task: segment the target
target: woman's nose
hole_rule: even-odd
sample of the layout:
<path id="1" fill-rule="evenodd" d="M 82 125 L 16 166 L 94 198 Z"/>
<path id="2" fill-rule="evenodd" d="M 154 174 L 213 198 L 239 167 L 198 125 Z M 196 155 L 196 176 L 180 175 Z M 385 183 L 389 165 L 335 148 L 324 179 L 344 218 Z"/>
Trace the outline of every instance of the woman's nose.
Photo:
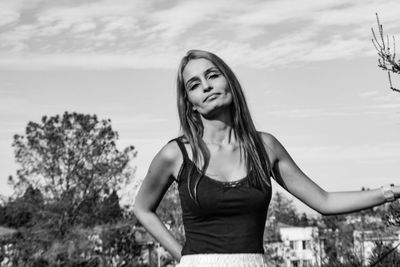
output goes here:
<path id="1" fill-rule="evenodd" d="M 208 80 L 204 79 L 203 81 L 202 79 L 202 86 L 204 91 L 208 91 L 212 89 L 212 86 Z"/>

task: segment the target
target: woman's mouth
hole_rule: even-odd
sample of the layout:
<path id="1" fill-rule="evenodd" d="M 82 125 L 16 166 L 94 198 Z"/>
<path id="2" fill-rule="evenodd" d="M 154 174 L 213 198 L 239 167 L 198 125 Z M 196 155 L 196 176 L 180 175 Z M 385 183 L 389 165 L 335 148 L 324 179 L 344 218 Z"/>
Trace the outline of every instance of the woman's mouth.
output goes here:
<path id="1" fill-rule="evenodd" d="M 219 94 L 220 93 L 213 93 L 209 95 L 208 95 L 203 102 L 207 102 L 206 101 L 215 99 Z"/>

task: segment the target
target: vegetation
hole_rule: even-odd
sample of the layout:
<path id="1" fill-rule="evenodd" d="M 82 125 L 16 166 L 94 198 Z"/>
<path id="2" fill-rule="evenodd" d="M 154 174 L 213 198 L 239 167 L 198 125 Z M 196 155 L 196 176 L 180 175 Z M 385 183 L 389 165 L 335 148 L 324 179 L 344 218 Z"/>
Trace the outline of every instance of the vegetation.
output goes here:
<path id="1" fill-rule="evenodd" d="M 136 220 L 132 213 L 119 207 L 120 189 L 128 185 L 134 176 L 135 169 L 129 164 L 137 152 L 133 146 L 126 147 L 122 151 L 117 148 L 118 133 L 112 129 L 110 120 L 99 120 L 96 115 L 91 115 L 65 112 L 64 114 L 49 117 L 45 116 L 38 122 L 28 122 L 24 135 L 15 135 L 12 144 L 15 150 L 15 159 L 19 167 L 15 176 L 10 176 L 9 181 L 14 189 L 15 195 L 10 200 L 0 199 L 0 225 L 15 229 L 17 233 L 11 232 L 0 235 L 0 266 L 148 266 L 156 261 L 155 245 L 152 239 Z M 280 241 L 279 224 L 298 226 L 316 226 L 319 230 L 319 237 L 324 245 L 324 255 L 321 266 L 363 266 L 364 258 L 355 248 L 354 231 L 364 232 L 369 231 L 380 234 L 398 231 L 400 224 L 400 202 L 396 202 L 349 215 L 325 216 L 311 219 L 304 213 L 300 215 L 291 201 L 278 191 L 271 200 L 269 215 L 269 222 L 266 227 L 264 239 L 273 242 Z M 377 15 L 378 32 L 372 28 L 372 42 L 378 53 L 378 66 L 388 73 L 390 88 L 396 92 L 400 92 L 393 84 L 391 74 L 400 74 L 400 62 L 396 54 L 396 39 L 384 34 L 382 25 Z M 184 232 L 177 188 L 175 184 L 167 192 L 156 212 L 180 243 L 184 243 Z M 382 240 L 376 241 L 372 254 L 367 260 L 369 266 L 399 266 L 400 262 L 399 243 Z M 284 261 L 274 247 L 268 247 L 266 253 L 272 266 L 280 266 Z M 163 266 L 174 263 L 169 253 L 160 252 Z"/>
<path id="2" fill-rule="evenodd" d="M 140 252 L 135 238 L 126 239 L 134 234 L 132 228 L 136 221 L 132 217 L 124 218 L 124 212 L 119 205 L 118 190 L 129 183 L 134 174 L 134 168 L 130 167 L 129 162 L 137 154 L 132 145 L 121 151 L 116 148 L 117 133 L 113 131 L 109 120 L 99 121 L 96 116 L 65 112 L 62 116 L 43 117 L 40 123 L 29 122 L 24 135 L 15 135 L 13 145 L 15 149 L 15 158 L 19 166 L 16 177 L 10 176 L 9 180 L 14 188 L 15 196 L 0 208 L 0 224 L 18 229 L 18 234 L 5 240 L 1 240 L 2 250 L 7 244 L 7 256 L 14 266 L 29 266 L 29 264 L 45 266 L 50 266 L 91 261 L 108 261 L 118 256 L 118 261 L 124 261 L 126 257 L 133 257 Z M 98 255 L 102 250 L 102 258 Z M 103 244 L 108 244 L 105 250 Z M 122 239 L 126 243 L 121 245 Z"/>
<path id="3" fill-rule="evenodd" d="M 385 244 L 381 241 L 377 241 L 370 257 L 368 260 L 371 267 L 373 266 L 380 267 L 395 267 L 399 265 L 400 261 L 400 253 L 397 249 L 400 243 L 398 245 L 394 246 L 391 244 Z"/>

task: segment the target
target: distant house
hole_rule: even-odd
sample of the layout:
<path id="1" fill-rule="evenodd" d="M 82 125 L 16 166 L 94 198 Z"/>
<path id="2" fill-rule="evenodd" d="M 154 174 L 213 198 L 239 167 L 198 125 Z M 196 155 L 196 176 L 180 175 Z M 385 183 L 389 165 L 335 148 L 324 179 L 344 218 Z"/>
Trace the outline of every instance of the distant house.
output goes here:
<path id="1" fill-rule="evenodd" d="M 288 267 L 304 267 L 319 266 L 321 263 L 322 254 L 324 250 L 323 245 L 320 241 L 318 229 L 317 227 L 299 227 L 291 226 L 283 224 L 278 224 L 280 234 L 283 244 L 284 249 L 283 252 L 283 257 Z"/>
<path id="2" fill-rule="evenodd" d="M 391 231 L 389 230 L 385 232 L 373 230 L 368 230 L 360 231 L 362 230 L 357 230 L 353 232 L 354 247 L 357 254 L 361 256 L 363 260 L 363 264 L 367 264 L 368 260 L 371 255 L 377 241 L 381 242 L 384 244 L 391 244 L 400 242 L 400 231 Z M 400 250 L 400 248 L 397 249 Z"/>
<path id="3" fill-rule="evenodd" d="M 17 231 L 17 230 L 11 228 L 3 227 L 5 226 L 0 226 L 0 240 L 8 239 L 9 238 L 13 236 Z"/>
<path id="4" fill-rule="evenodd" d="M 17 232 L 17 230 L 10 228 L 5 227 L 0 225 L 0 266 L 10 266 L 12 265 L 9 257 L 13 254 L 13 246 L 10 240 Z"/>
<path id="5" fill-rule="evenodd" d="M 366 215 L 360 216 L 360 215 L 356 213 L 354 214 L 350 214 L 346 216 L 346 223 L 349 224 L 363 223 L 366 224 L 378 223 L 382 223 L 382 219 L 380 216 Z"/>

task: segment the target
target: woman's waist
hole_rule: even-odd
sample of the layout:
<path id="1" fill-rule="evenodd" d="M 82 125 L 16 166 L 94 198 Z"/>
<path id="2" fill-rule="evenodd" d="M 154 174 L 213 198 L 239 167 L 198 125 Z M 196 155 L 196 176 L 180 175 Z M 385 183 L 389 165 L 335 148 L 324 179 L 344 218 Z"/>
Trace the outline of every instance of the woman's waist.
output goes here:
<path id="1" fill-rule="evenodd" d="M 240 266 L 265 267 L 267 263 L 266 256 L 262 253 L 204 253 L 200 254 L 191 254 L 182 256 L 180 262 L 177 266 L 181 267 L 190 266 L 206 266 L 231 267 Z"/>
<path id="2" fill-rule="evenodd" d="M 250 220 L 249 216 L 224 217 L 220 216 L 216 217 L 200 218 L 183 218 L 183 223 L 186 237 L 194 239 L 204 239 L 202 238 L 217 239 L 224 238 L 228 240 L 238 238 L 263 238 L 263 235 L 265 227 L 265 222 L 264 218 L 251 218 L 254 220 Z"/>
<path id="3" fill-rule="evenodd" d="M 236 235 L 233 233 L 230 235 L 219 235 L 221 234 L 213 235 L 208 233 L 206 234 L 186 234 L 186 241 L 182 250 L 182 255 L 197 254 L 220 254 L 229 253 L 242 254 L 240 253 L 262 254 L 264 253 L 263 242 L 263 233 L 257 235 L 253 234 L 249 235 Z"/>

